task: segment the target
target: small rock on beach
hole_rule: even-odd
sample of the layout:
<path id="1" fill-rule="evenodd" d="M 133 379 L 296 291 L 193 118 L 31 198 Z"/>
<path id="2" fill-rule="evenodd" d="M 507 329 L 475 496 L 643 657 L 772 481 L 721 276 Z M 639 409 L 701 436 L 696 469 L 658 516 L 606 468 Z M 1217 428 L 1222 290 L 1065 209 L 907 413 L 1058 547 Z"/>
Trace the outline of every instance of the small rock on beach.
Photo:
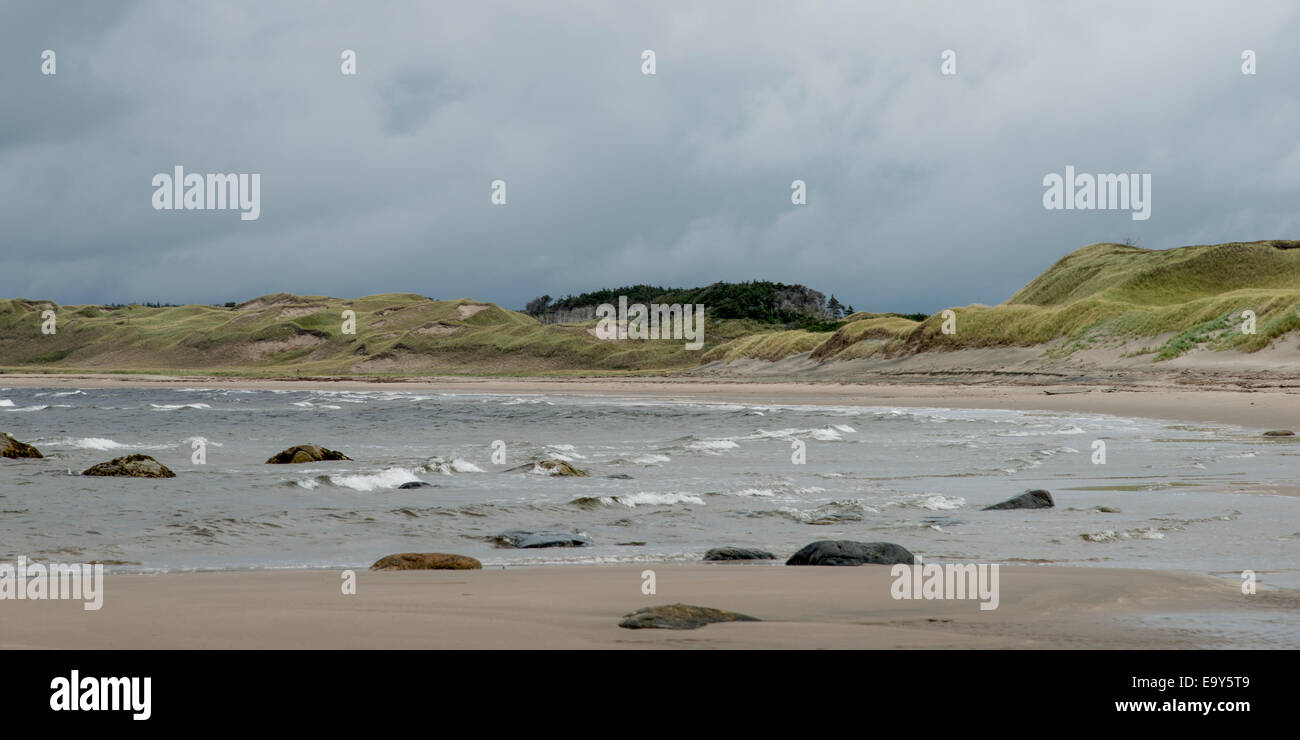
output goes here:
<path id="1" fill-rule="evenodd" d="M 741 621 L 762 621 L 757 618 L 748 615 L 711 608 L 678 603 L 669 605 L 646 607 L 626 615 L 618 626 L 629 629 L 696 629 L 711 623 Z"/>
<path id="2" fill-rule="evenodd" d="M 387 556 L 375 562 L 369 569 L 377 571 L 414 570 L 446 570 L 483 569 L 480 561 L 474 558 L 462 555 L 442 553 L 400 553 Z"/>
<path id="3" fill-rule="evenodd" d="M 907 549 L 897 544 L 885 542 L 872 542 L 868 543 L 846 540 L 830 541 L 816 541 L 801 549 L 787 560 L 786 565 L 856 566 L 866 564 L 912 564 L 915 556 Z"/>

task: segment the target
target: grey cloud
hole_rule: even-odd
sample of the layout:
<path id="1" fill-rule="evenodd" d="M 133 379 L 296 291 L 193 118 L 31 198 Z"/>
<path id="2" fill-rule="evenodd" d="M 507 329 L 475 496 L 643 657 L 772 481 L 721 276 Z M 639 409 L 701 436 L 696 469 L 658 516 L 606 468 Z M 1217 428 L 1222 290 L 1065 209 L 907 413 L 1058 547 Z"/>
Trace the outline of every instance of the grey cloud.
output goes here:
<path id="1" fill-rule="evenodd" d="M 63 303 L 136 300 L 220 302 L 276 291 L 349 296 L 404 290 L 445 298 L 469 296 L 518 307 L 530 298 L 640 282 L 683 286 L 752 278 L 802 282 L 862 309 L 916 311 L 1004 299 L 1061 255 L 1089 242 L 1130 238 L 1147 247 L 1297 236 L 1300 148 L 1296 138 L 1297 9 L 1286 2 L 1200 3 L 1194 13 L 1177 3 L 1093 3 L 1074 7 L 957 3 L 497 3 L 491 4 L 242 2 L 210 4 L 15 3 L 0 31 L 0 220 L 5 226 L 0 295 L 50 298 Z M 1155 192 L 1152 219 L 1137 223 L 1124 212 L 1045 212 L 1041 178 L 1069 164 L 1090 172 L 1152 172 Z M 257 172 L 262 174 L 262 217 L 246 223 L 233 213 L 153 211 L 150 178 L 180 163 L 190 172 Z M 342 49 L 357 50 L 359 75 L 347 79 L 338 72 Z M 39 75 L 42 48 L 59 51 L 58 76 Z M 507 180 L 509 205 L 489 205 L 489 183 Z M 940 51 L 958 53 L 958 76 L 939 75 Z M 790 181 L 808 182 L 808 206 L 790 205 Z M 1259 75 L 1240 75 L 1240 51 L 1259 54 Z M 640 75 L 641 50 L 657 51 L 658 75 Z"/>

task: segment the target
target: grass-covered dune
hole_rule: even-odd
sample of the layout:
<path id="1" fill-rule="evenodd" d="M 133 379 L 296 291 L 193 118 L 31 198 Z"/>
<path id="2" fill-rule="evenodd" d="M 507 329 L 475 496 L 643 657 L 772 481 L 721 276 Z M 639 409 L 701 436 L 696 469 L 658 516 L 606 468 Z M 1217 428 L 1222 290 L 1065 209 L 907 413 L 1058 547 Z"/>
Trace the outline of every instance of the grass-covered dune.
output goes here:
<path id="1" fill-rule="evenodd" d="M 1042 346 L 1045 358 L 1060 358 L 1084 349 L 1140 345 L 1128 353 L 1161 362 L 1198 349 L 1256 352 L 1300 327 L 1300 241 L 1261 241 L 1152 250 L 1111 243 L 1091 244 L 1064 257 L 1001 305 L 954 307 L 955 333 L 944 334 L 942 312 L 917 323 L 896 315 L 855 314 L 829 338 L 812 332 L 779 332 L 742 338 L 712 350 L 705 359 L 729 361 L 744 358 L 776 360 L 808 350 L 814 361 L 900 357 L 938 350 Z M 1242 311 L 1255 312 L 1255 333 L 1243 333 Z"/>
<path id="2" fill-rule="evenodd" d="M 708 319 L 703 350 L 687 351 L 682 340 L 610 341 L 595 337 L 594 322 L 543 325 L 530 315 L 467 299 L 439 301 L 412 294 L 383 294 L 351 300 L 275 293 L 234 306 L 125 307 L 59 306 L 47 301 L 0 300 L 0 370 L 12 372 L 146 372 L 248 375 L 609 374 L 681 371 L 709 363 L 753 359 L 774 361 L 805 354 L 814 362 L 903 357 L 934 351 L 998 347 L 1041 347 L 1044 359 L 1066 357 L 1080 350 L 1114 348 L 1131 358 L 1163 361 L 1199 349 L 1256 352 L 1300 328 L 1300 242 L 1266 241 L 1153 250 L 1108 243 L 1090 245 L 1065 256 L 1001 305 L 954 307 L 956 333 L 944 334 L 944 312 L 919 320 L 895 314 L 860 312 L 802 330 L 751 319 Z M 42 314 L 51 309 L 57 316 L 57 333 L 42 334 Z M 1256 313 L 1254 334 L 1241 332 L 1243 310 Z M 355 334 L 343 333 L 343 311 L 355 311 Z"/>
<path id="3" fill-rule="evenodd" d="M 756 321 L 720 321 L 707 323 L 704 350 L 687 351 L 682 340 L 608 341 L 597 339 L 590 325 L 542 325 L 528 315 L 468 299 L 438 301 L 414 294 L 382 294 L 352 300 L 275 293 L 234 306 L 125 307 L 59 306 L 47 301 L 0 300 L 0 369 L 12 372 L 50 371 L 147 372 L 253 375 L 422 374 L 522 374 L 584 372 L 666 371 L 693 367 L 707 348 L 761 328 Z M 57 314 L 56 334 L 42 334 L 42 313 L 50 309 Z M 344 334 L 344 310 L 355 312 L 355 334 Z"/>

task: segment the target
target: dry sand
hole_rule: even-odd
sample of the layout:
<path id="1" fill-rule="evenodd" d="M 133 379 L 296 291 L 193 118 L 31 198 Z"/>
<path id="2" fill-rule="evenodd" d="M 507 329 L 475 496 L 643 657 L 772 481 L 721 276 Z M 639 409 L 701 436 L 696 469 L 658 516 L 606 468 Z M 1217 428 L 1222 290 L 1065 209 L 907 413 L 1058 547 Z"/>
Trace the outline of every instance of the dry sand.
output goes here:
<path id="1" fill-rule="evenodd" d="M 1296 591 L 1265 591 L 1245 597 L 1233 582 L 1198 575 L 1129 570 L 1032 566 L 1001 566 L 999 608 L 982 612 L 974 600 L 894 600 L 889 566 L 802 567 L 740 563 L 619 566 L 554 566 L 464 571 L 357 572 L 357 594 L 343 595 L 339 570 L 107 576 L 102 610 L 89 612 L 73 601 L 0 601 L 0 648 L 133 649 L 205 648 L 292 649 L 391 648 L 524 649 L 713 648 L 1101 648 L 1134 649 L 1240 646 L 1240 632 L 1204 627 L 1204 614 L 1222 615 L 1219 625 L 1231 625 L 1238 614 L 1248 616 L 1300 607 Z M 694 630 L 628 630 L 617 626 L 622 616 L 641 607 L 680 602 L 743 612 L 765 621 L 713 624 Z M 643 595 L 641 572 L 648 567 L 656 572 L 657 594 Z M 1197 614 L 1199 627 L 1182 626 L 1179 613 Z"/>

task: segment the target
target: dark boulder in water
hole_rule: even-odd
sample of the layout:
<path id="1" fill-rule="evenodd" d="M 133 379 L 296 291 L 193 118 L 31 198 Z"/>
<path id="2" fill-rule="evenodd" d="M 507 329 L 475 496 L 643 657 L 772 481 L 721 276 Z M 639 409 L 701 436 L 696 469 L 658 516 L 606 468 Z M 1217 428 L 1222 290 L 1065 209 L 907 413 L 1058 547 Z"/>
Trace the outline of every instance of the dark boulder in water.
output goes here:
<path id="1" fill-rule="evenodd" d="M 912 564 L 915 556 L 907 549 L 897 544 L 885 542 L 873 542 L 867 543 L 847 540 L 812 542 L 787 559 L 786 565 L 858 566 L 864 564 Z"/>
<path id="2" fill-rule="evenodd" d="M 514 548 L 578 547 L 588 546 L 592 543 L 588 537 L 565 532 L 544 530 L 540 531 L 532 531 L 512 530 L 497 535 L 491 539 L 500 546 Z"/>
<path id="3" fill-rule="evenodd" d="M 82 476 L 106 476 L 152 478 L 175 478 L 175 473 L 150 456 L 141 454 L 136 454 L 119 458 L 92 466 L 83 472 Z"/>
<path id="4" fill-rule="evenodd" d="M 317 445 L 308 444 L 293 446 L 275 455 L 266 461 L 266 464 L 295 464 L 324 461 L 352 460 L 341 452 L 324 448 Z"/>
<path id="5" fill-rule="evenodd" d="M 7 433 L 0 433 L 0 457 L 15 459 L 22 458 L 42 458 L 44 457 L 37 448 L 29 444 L 17 440 Z"/>
<path id="6" fill-rule="evenodd" d="M 1049 492 L 1041 489 L 1027 491 L 1010 499 L 985 507 L 981 510 L 1029 509 L 1050 508 L 1054 507 L 1054 502 Z"/>
<path id="7" fill-rule="evenodd" d="M 1263 436 L 1270 437 L 1288 437 L 1295 436 L 1295 432 L 1288 430 L 1272 430 L 1263 433 Z"/>
<path id="8" fill-rule="evenodd" d="M 740 621 L 762 621 L 757 618 L 748 615 L 711 608 L 678 603 L 670 605 L 646 607 L 626 615 L 618 626 L 629 629 L 695 629 L 712 623 Z"/>
<path id="9" fill-rule="evenodd" d="M 436 487 L 432 484 L 422 481 L 412 481 L 401 484 L 396 488 L 401 489 L 415 489 L 429 487 Z"/>
<path id="10" fill-rule="evenodd" d="M 624 473 L 621 473 L 604 476 L 609 479 L 626 480 L 634 479 L 631 475 Z"/>
<path id="11" fill-rule="evenodd" d="M 483 569 L 480 561 L 474 558 L 462 555 L 441 553 L 400 553 L 387 556 L 375 562 L 369 569 L 377 571 L 440 569 Z"/>
<path id="12" fill-rule="evenodd" d="M 777 557 L 772 553 L 758 549 L 734 547 L 722 547 L 711 549 L 705 553 L 703 560 L 708 561 L 766 560 L 773 560 Z"/>

